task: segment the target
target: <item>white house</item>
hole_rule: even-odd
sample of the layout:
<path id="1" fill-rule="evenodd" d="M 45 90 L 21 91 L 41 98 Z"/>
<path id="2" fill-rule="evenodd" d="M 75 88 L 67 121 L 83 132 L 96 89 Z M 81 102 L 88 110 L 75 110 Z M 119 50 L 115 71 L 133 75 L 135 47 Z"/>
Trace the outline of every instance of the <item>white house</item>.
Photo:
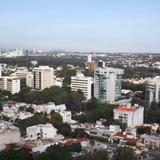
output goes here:
<path id="1" fill-rule="evenodd" d="M 49 102 L 49 103 L 41 105 L 38 105 L 34 107 L 35 111 L 38 112 L 47 112 L 45 113 L 49 114 L 53 111 L 58 113 L 62 116 L 64 124 L 65 123 L 71 123 L 73 122 L 72 118 L 72 114 L 71 111 L 66 111 L 66 106 L 65 104 L 55 105 L 55 103 L 51 102 Z M 75 124 L 75 121 L 74 122 Z"/>
<path id="2" fill-rule="evenodd" d="M 19 112 L 17 115 L 17 118 L 22 120 L 33 116 L 34 114 L 29 113 L 31 112 L 21 111 L 23 112 Z"/>
<path id="3" fill-rule="evenodd" d="M 54 139 L 57 135 L 57 129 L 53 127 L 53 125 L 48 123 L 46 124 L 40 124 L 33 126 L 29 127 L 28 126 L 26 130 L 27 136 L 29 140 L 44 139 Z"/>
<path id="4" fill-rule="evenodd" d="M 64 123 L 68 123 L 72 122 L 72 116 L 71 111 L 64 111 L 60 112 L 61 117 L 62 115 L 63 121 Z"/>

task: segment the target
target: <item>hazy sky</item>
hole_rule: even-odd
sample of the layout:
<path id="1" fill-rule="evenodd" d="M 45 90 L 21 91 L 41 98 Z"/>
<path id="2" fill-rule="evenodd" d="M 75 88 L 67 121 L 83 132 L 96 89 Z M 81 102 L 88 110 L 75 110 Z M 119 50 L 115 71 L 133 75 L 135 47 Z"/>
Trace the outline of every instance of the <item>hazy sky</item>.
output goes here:
<path id="1" fill-rule="evenodd" d="M 160 52 L 160 0 L 0 0 L 0 47 L 15 47 L 51 49 L 62 49 L 70 51 L 86 51 L 127 52 Z"/>

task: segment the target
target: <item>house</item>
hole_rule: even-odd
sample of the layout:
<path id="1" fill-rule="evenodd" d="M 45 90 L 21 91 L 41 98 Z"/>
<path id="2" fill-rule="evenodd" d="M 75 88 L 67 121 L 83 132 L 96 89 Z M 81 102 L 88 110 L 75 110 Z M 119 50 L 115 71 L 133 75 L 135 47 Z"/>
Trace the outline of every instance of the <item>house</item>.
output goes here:
<path id="1" fill-rule="evenodd" d="M 48 123 L 46 124 L 40 124 L 29 127 L 27 127 L 26 131 L 28 139 L 30 140 L 41 139 L 54 139 L 57 135 L 57 129 L 53 127 L 53 125 Z"/>

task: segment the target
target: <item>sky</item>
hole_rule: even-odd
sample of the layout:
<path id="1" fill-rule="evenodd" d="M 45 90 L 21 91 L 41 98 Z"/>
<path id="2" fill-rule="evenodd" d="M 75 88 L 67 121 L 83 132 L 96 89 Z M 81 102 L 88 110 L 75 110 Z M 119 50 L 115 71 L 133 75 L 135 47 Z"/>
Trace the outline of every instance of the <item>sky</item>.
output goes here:
<path id="1" fill-rule="evenodd" d="M 160 0 L 0 0 L 0 48 L 31 48 L 48 49 L 60 49 L 68 51 L 81 51 L 116 52 L 160 52 Z"/>

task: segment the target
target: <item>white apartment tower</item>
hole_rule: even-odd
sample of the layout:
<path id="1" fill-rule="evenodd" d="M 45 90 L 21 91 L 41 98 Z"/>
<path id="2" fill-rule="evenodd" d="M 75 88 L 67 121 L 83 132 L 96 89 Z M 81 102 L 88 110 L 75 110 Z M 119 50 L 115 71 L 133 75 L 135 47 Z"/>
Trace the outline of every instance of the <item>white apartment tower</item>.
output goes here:
<path id="1" fill-rule="evenodd" d="M 92 62 L 92 55 L 88 55 L 87 58 L 87 62 L 90 63 Z"/>
<path id="2" fill-rule="evenodd" d="M 8 77 L 7 80 L 7 90 L 11 92 L 13 94 L 21 92 L 20 91 L 20 79 L 16 77 Z"/>
<path id="3" fill-rule="evenodd" d="M 70 86 L 72 91 L 76 91 L 81 90 L 83 93 L 86 99 L 87 100 L 91 99 L 91 87 L 93 82 L 93 78 L 91 77 L 87 77 L 85 76 L 81 73 L 77 73 L 77 74 L 76 76 L 72 76 L 71 79 L 71 84 Z"/>
<path id="4" fill-rule="evenodd" d="M 20 79 L 16 77 L 11 77 L 3 76 L 5 77 L 0 77 L 0 89 L 2 90 L 6 90 L 11 92 L 12 94 L 19 93 L 20 89 Z"/>
<path id="5" fill-rule="evenodd" d="M 48 66 L 41 66 L 34 68 L 33 73 L 34 71 L 34 89 L 38 90 L 42 90 L 46 88 L 48 88 L 54 85 L 54 69 Z"/>
<path id="6" fill-rule="evenodd" d="M 32 73 L 27 75 L 26 76 L 26 85 L 31 88 L 33 88 L 33 78 L 34 80 L 33 75 Z"/>
<path id="7" fill-rule="evenodd" d="M 94 97 L 98 99 L 99 100 L 104 103 L 107 102 L 111 103 L 120 98 L 121 98 L 121 93 L 122 77 L 123 73 L 124 75 L 124 70 L 122 69 L 118 69 L 114 68 L 106 67 L 104 62 L 103 61 L 99 61 L 97 64 L 97 66 L 94 72 Z"/>
<path id="8" fill-rule="evenodd" d="M 160 76 L 157 76 L 152 79 L 148 80 L 147 79 L 146 85 L 146 89 L 145 98 L 149 105 L 150 104 L 153 102 L 155 102 L 159 103 L 160 99 Z"/>

